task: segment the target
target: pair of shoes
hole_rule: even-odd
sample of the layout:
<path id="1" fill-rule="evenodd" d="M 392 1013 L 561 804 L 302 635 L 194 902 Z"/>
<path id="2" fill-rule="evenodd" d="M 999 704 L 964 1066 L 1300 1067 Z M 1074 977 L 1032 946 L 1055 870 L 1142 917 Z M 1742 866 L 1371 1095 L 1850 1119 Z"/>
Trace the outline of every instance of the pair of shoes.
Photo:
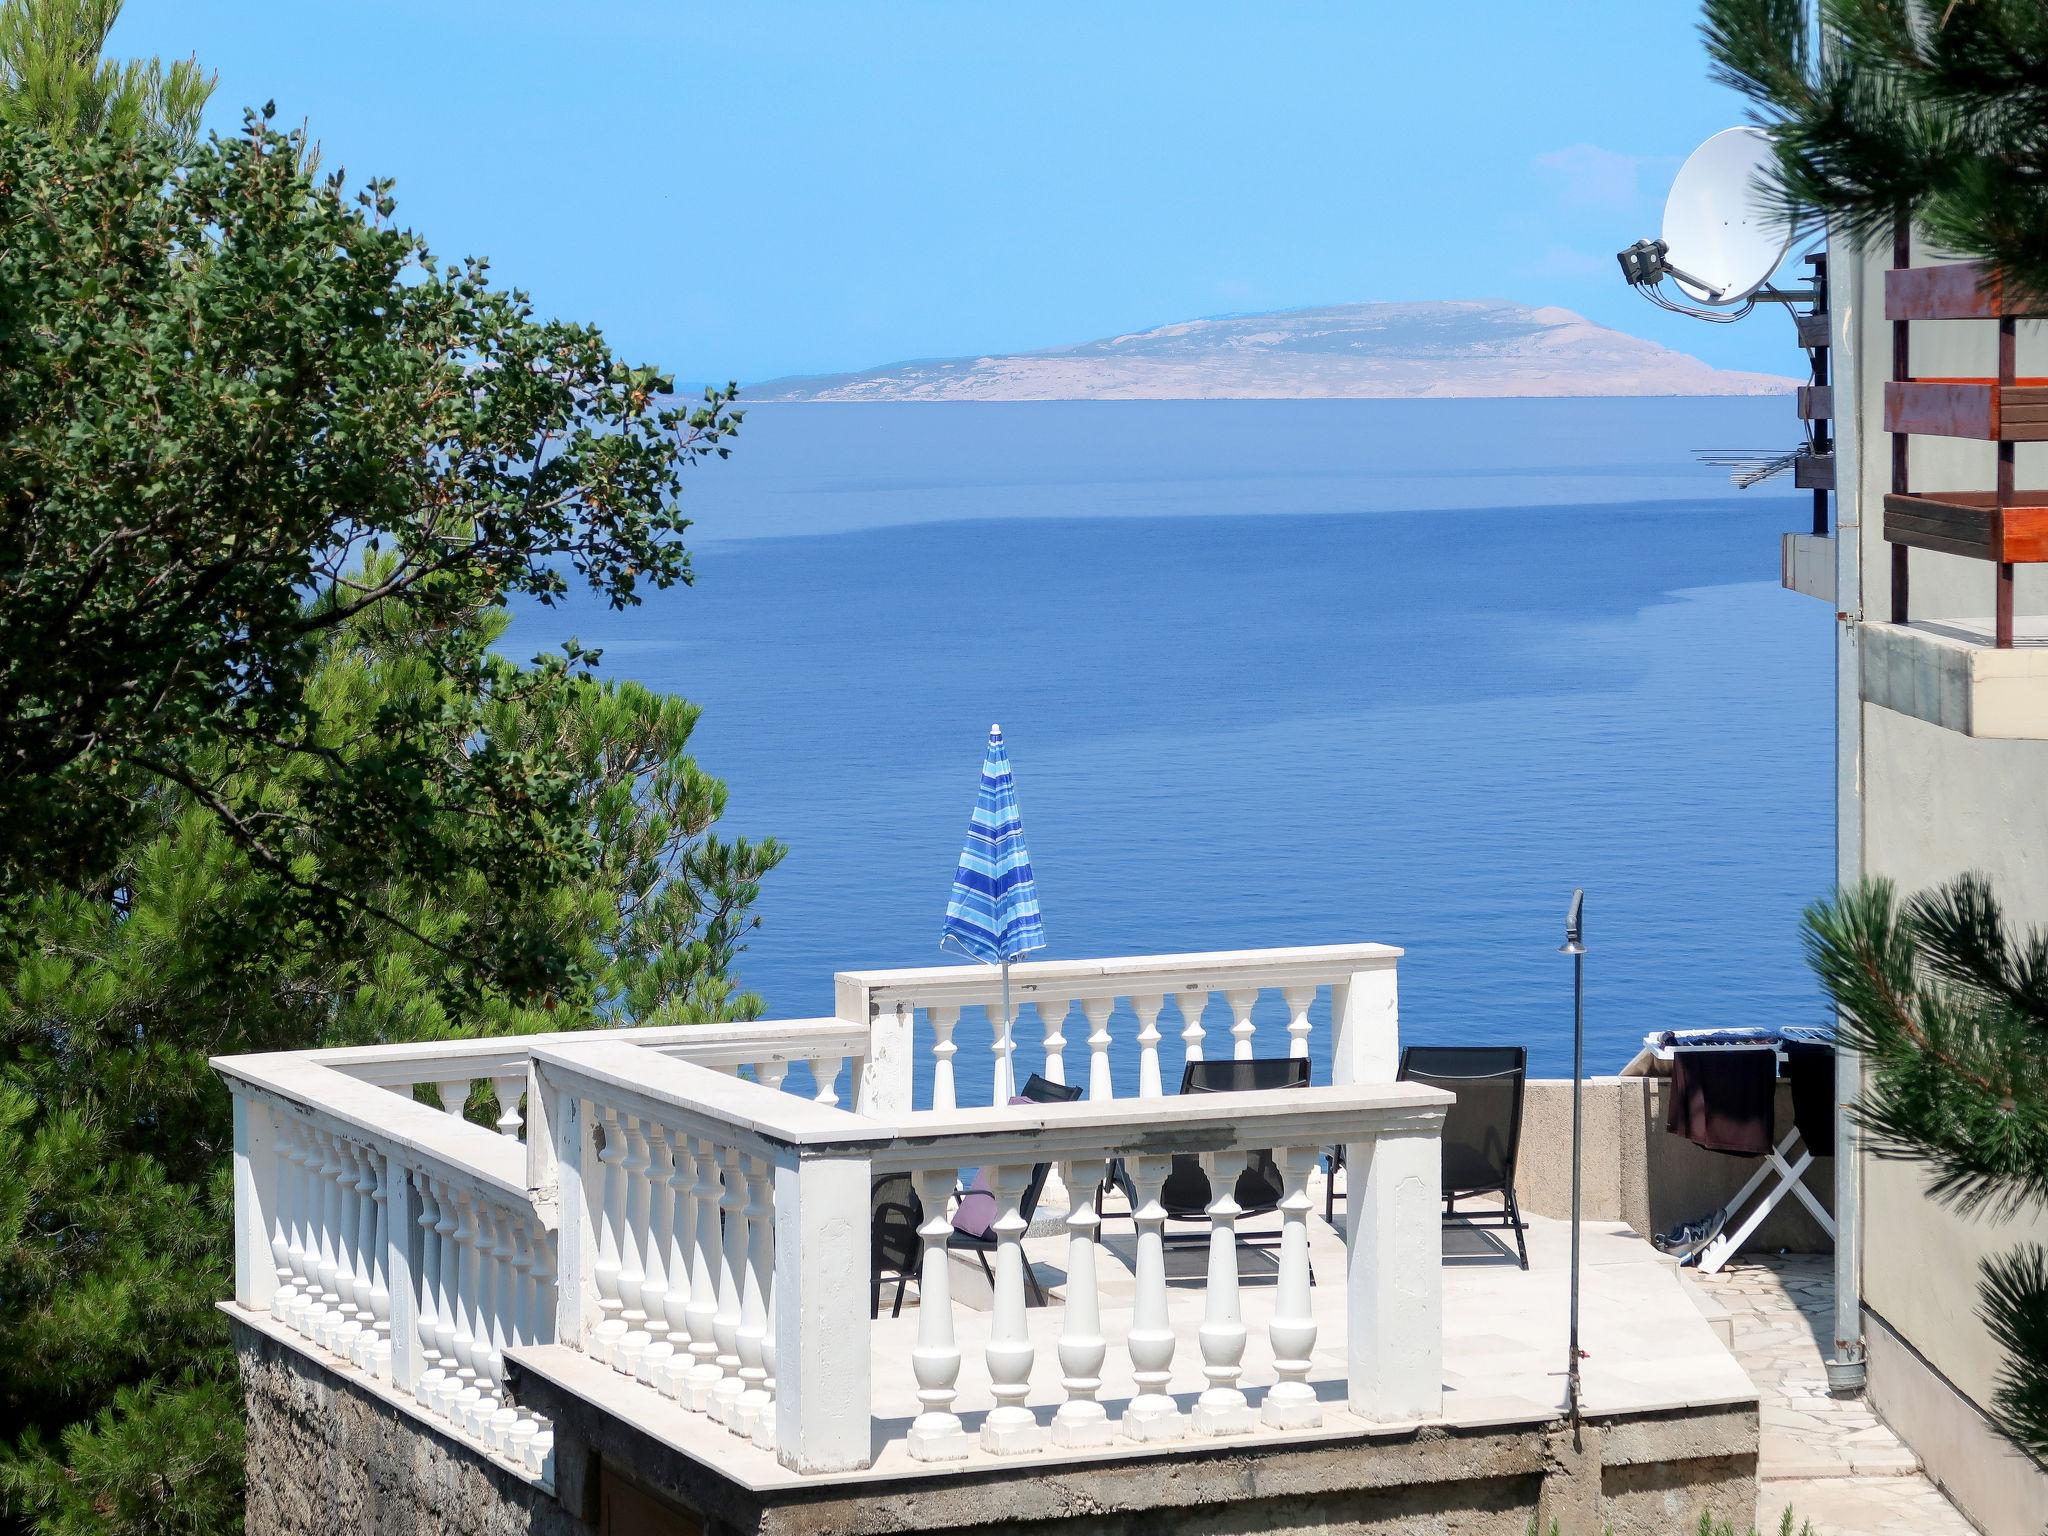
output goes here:
<path id="1" fill-rule="evenodd" d="M 1668 1232 L 1652 1237 L 1653 1246 L 1662 1252 L 1680 1255 L 1682 1265 L 1696 1262 L 1700 1254 L 1724 1229 L 1727 1217 L 1726 1209 L 1718 1209 L 1694 1221 L 1680 1223 Z"/>

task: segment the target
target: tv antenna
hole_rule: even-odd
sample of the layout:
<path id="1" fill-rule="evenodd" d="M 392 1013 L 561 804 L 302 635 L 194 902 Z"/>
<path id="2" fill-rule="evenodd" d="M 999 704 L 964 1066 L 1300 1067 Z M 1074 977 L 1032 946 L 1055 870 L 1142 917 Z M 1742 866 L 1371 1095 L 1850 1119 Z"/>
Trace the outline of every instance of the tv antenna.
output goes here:
<path id="1" fill-rule="evenodd" d="M 1754 127 L 1735 127 L 1712 135 L 1685 160 L 1666 198 L 1661 238 L 1640 240 L 1617 254 L 1626 281 L 1659 308 L 1715 323 L 1728 323 L 1748 315 L 1758 302 L 1806 303 L 1816 298 L 1812 290 L 1780 290 L 1768 284 L 1794 242 L 1795 228 L 1762 198 L 1758 183 L 1774 157 L 1769 135 Z M 1667 278 L 1677 291 L 1677 298 L 1663 288 Z"/>

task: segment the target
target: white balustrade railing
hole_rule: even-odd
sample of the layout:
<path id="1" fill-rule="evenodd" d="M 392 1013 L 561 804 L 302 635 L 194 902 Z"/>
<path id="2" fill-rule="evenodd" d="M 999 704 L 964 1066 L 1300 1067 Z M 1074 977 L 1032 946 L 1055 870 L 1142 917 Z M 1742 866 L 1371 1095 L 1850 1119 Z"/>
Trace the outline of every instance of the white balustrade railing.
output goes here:
<path id="1" fill-rule="evenodd" d="M 1311 1056 L 1312 1008 L 1325 988 L 1329 997 L 1331 1082 L 1391 1082 L 1396 1066 L 1398 949 L 1377 943 L 1026 963 L 1009 968 L 1012 1014 L 1035 1013 L 1041 1033 L 1044 1074 L 1051 1082 L 1084 1084 L 1091 1101 L 1118 1096 L 1111 1067 L 1113 1018 L 1120 1003 L 1128 1007 L 1137 1059 L 1135 1098 L 1162 1097 L 1161 1018 L 1173 1002 L 1183 1059 Z M 840 1018 L 870 1022 L 872 1071 L 899 1086 L 883 1096 L 891 1113 L 910 1102 L 910 1082 L 924 1064 L 916 1061 L 916 1015 L 923 1014 L 931 1037 L 929 1106 L 938 1112 L 959 1106 L 958 1030 L 964 1009 L 982 1008 L 990 1020 L 991 1103 L 1005 1104 L 1025 1075 L 1018 1066 L 1017 1018 L 1003 1019 L 999 975 L 989 967 L 955 966 L 839 973 L 835 1005 Z M 1271 992 L 1285 1004 L 1284 1038 L 1261 1043 L 1253 1014 L 1262 995 Z M 1211 1042 L 1204 1021 L 1212 998 L 1221 998 L 1230 1016 L 1228 1045 Z M 1077 1011 L 1085 1026 L 1086 1065 L 1070 1061 L 1069 1023 Z"/>
<path id="2" fill-rule="evenodd" d="M 303 1054 L 238 1057 L 215 1062 L 234 1094 L 236 1205 L 236 1304 L 252 1312 L 265 1312 L 314 1348 L 414 1400 L 426 1414 L 545 1482 L 552 1480 L 552 1430 L 544 1419 L 519 1407 L 507 1390 L 506 1350 L 552 1339 L 556 1313 L 554 1236 L 528 1191 L 525 1149 L 500 1134 L 345 1076 Z"/>
<path id="3" fill-rule="evenodd" d="M 980 966 L 841 974 L 837 1018 L 548 1034 L 230 1058 L 215 1062 L 236 1097 L 236 1302 L 534 1477 L 552 1478 L 552 1429 L 507 1392 L 507 1351 L 556 1342 L 582 1351 L 805 1472 L 860 1468 L 870 1459 L 869 1216 L 874 1178 L 908 1174 L 925 1210 L 914 1364 L 922 1410 L 908 1434 L 911 1455 L 944 1462 L 970 1446 L 954 1408 L 962 1371 L 945 1243 L 960 1169 L 985 1168 L 997 1203 L 994 1303 L 979 1368 L 994 1404 L 977 1437 L 990 1453 L 1213 1435 L 1312 1425 L 1323 1410 L 1308 1380 L 1317 1332 L 1309 1291 L 1307 1179 L 1320 1147 L 1346 1143 L 1352 1171 L 1345 1289 L 1348 1404 L 1372 1420 L 1427 1418 L 1439 1403 L 1438 1132 L 1447 1095 L 1392 1082 L 1398 1041 L 1395 948 L 1361 945 L 1014 965 L 1011 988 L 1042 1019 L 1046 1074 L 1063 1081 L 1071 1063 L 1090 1092 L 1077 1104 L 959 1109 L 953 1029 L 965 1007 L 999 1011 L 996 973 Z M 1210 1260 L 1197 1339 L 1206 1389 L 1188 1413 L 1166 1392 L 1177 1347 L 1166 1288 L 1160 1190 L 1176 1150 L 1200 1153 L 1211 1172 Z M 1163 1095 L 1161 1018 L 1175 1002 L 1185 1057 L 1202 1058 L 1209 999 L 1223 999 L 1233 1056 L 1311 1054 L 1311 1008 L 1327 988 L 1332 1085 L 1281 1094 Z M 1057 1358 L 1062 1400 L 1046 1429 L 1024 1404 L 1038 1359 L 1024 1304 L 1022 1193 L 1035 1163 L 1057 1164 L 1071 1201 Z M 1278 1284 L 1262 1340 L 1249 1334 L 1237 1291 L 1233 1170 L 1251 1149 L 1272 1149 L 1284 1183 Z M 1121 1331 L 1104 1323 L 1093 1193 L 1107 1159 L 1123 1158 L 1137 1194 L 1135 1297 Z M 1115 1098 L 1109 1055 L 1120 1003 L 1130 1009 L 1142 1107 Z M 1136 1392 L 1113 1413 L 1101 1394 L 1109 1338 L 1121 1334 Z M 929 1023 L 932 1109 L 913 1110 L 918 1013 Z M 1253 1010 L 1268 992 L 1286 1004 L 1285 1042 L 1261 1046 Z M 996 1029 L 989 1069 L 998 1089 L 1018 1079 L 1013 1029 Z M 466 1118 L 482 1086 L 492 1126 Z"/>
<path id="4" fill-rule="evenodd" d="M 872 1459 L 869 1208 L 875 1178 L 909 1174 L 925 1209 L 914 1366 L 921 1410 L 906 1437 L 912 1457 L 946 1462 L 979 1448 L 996 1455 L 1072 1447 L 1314 1428 L 1325 1410 L 1309 1379 L 1318 1332 L 1310 1291 L 1308 1179 L 1322 1146 L 1347 1143 L 1353 1171 L 1343 1274 L 1319 1282 L 1344 1286 L 1346 1401 L 1349 1412 L 1379 1422 L 1427 1419 L 1441 1410 L 1440 1128 L 1451 1095 L 1416 1084 L 1344 1084 L 1288 1092 L 1169 1096 L 1144 1105 L 1083 1102 L 905 1114 L 892 1123 L 747 1084 L 603 1036 L 536 1047 L 533 1071 L 554 1157 L 563 1266 L 556 1337 L 808 1473 L 860 1469 Z M 971 1443 L 954 1408 L 963 1369 L 947 1255 L 948 1201 L 962 1166 L 982 1168 L 996 1203 L 993 1304 L 980 1363 L 994 1405 Z M 1189 1414 L 1167 1390 L 1179 1341 L 1170 1316 L 1160 1195 L 1177 1151 L 1199 1154 L 1212 1174 L 1208 1273 L 1197 1339 L 1207 1388 Z M 1060 1164 L 1067 1193 L 1067 1272 L 1056 1355 L 1063 1398 L 1046 1428 L 1026 1403 L 1038 1354 L 1026 1310 L 1023 1200 L 1034 1163 Z M 1107 1351 L 1093 1195 L 1108 1159 L 1124 1158 L 1138 1193 L 1135 1289 L 1123 1341 L 1137 1390 L 1113 1419 L 1100 1394 Z M 1283 1184 L 1277 1287 L 1264 1339 L 1252 1350 L 1238 1291 L 1235 1172 L 1258 1149 L 1271 1149 Z M 1263 1387 L 1255 1413 L 1245 1387 Z"/>

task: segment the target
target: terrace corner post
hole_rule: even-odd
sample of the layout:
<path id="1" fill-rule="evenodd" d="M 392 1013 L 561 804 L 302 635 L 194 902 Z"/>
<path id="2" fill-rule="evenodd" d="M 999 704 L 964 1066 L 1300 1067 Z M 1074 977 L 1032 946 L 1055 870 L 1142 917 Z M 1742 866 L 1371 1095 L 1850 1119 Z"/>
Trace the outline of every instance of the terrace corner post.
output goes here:
<path id="1" fill-rule="evenodd" d="M 777 1361 L 775 1447 L 780 1464 L 801 1474 L 861 1470 L 871 1464 L 870 1252 L 871 1162 L 865 1153 L 804 1154 L 793 1148 L 778 1153 L 774 1176 L 775 1263 L 773 1297 Z"/>
<path id="2" fill-rule="evenodd" d="M 1393 958 L 1355 972 L 1332 986 L 1332 1081 L 1338 1084 L 1394 1082 L 1396 1076 L 1399 1039 L 1397 965 Z"/>
<path id="3" fill-rule="evenodd" d="M 234 1231 L 234 1293 L 236 1304 L 250 1311 L 267 1311 L 277 1285 L 277 1269 L 272 1247 L 272 1228 L 277 1214 L 277 1128 L 274 1113 L 269 1105 L 230 1085 L 233 1090 L 233 1155 L 235 1202 Z"/>
<path id="4" fill-rule="evenodd" d="M 1424 1123 L 1412 1122 L 1362 1137 L 1349 1148 L 1352 1185 L 1347 1223 L 1347 1374 L 1350 1411 L 1369 1420 L 1385 1422 L 1439 1417 L 1442 1403 L 1442 1344 L 1441 1109 Z"/>
<path id="5" fill-rule="evenodd" d="M 552 1170 L 558 1217 L 555 1340 L 579 1351 L 587 1348 L 587 1321 L 596 1307 L 595 1268 L 597 1244 L 588 1181 L 595 1158 L 586 1124 L 588 1106 L 577 1094 L 558 1085 L 540 1062 L 533 1067 L 529 1136 L 536 1135 L 543 1125 L 552 1143 Z M 530 1154 L 529 1178 L 547 1171 Z"/>
<path id="6" fill-rule="evenodd" d="M 856 1083 L 852 1084 L 855 1112 L 873 1118 L 888 1120 L 912 1110 L 915 1055 L 914 1008 L 907 1002 L 898 1001 L 893 1007 L 870 1012 L 866 1005 L 852 1021 L 866 1020 L 870 1043 Z"/>

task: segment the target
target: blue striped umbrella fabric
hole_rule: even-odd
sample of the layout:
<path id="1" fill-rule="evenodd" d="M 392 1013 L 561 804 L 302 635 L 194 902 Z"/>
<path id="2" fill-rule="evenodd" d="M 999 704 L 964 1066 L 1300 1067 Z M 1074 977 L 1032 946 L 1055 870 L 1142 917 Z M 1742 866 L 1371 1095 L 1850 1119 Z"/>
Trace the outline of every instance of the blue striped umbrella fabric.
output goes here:
<path id="1" fill-rule="evenodd" d="M 1045 946 L 1041 917 L 1012 774 L 999 724 L 991 726 L 976 805 L 953 883 L 941 942 L 987 963 L 997 964 Z"/>

